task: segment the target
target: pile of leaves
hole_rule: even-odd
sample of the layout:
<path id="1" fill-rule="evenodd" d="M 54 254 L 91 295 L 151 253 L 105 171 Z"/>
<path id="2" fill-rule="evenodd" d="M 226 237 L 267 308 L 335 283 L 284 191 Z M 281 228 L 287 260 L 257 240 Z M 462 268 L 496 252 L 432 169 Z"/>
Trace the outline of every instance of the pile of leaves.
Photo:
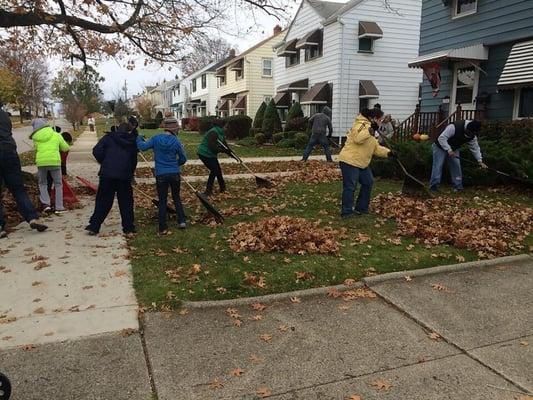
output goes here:
<path id="1" fill-rule="evenodd" d="M 236 252 L 252 251 L 257 252 L 283 252 L 291 254 L 337 254 L 340 249 L 340 243 L 336 240 L 345 236 L 345 230 L 335 230 L 331 228 L 320 228 L 318 222 L 312 222 L 306 219 L 283 216 L 267 218 L 251 223 L 241 223 L 234 226 L 229 240 L 231 249 Z"/>
<path id="2" fill-rule="evenodd" d="M 373 209 L 382 216 L 396 219 L 399 235 L 412 236 L 422 239 L 423 243 L 430 245 L 446 244 L 477 251 L 479 256 L 484 258 L 504 255 L 513 253 L 523 249 L 523 241 L 531 232 L 533 228 L 533 208 L 522 206 L 518 204 L 505 204 L 494 199 L 474 197 L 473 199 L 441 196 L 436 198 L 424 200 L 389 193 L 376 196 L 372 202 Z"/>
<path id="3" fill-rule="evenodd" d="M 284 182 L 311 183 L 326 183 L 340 180 L 341 176 L 341 171 L 336 163 L 327 163 L 319 161 L 309 161 L 305 163 L 305 168 L 280 179 Z"/>

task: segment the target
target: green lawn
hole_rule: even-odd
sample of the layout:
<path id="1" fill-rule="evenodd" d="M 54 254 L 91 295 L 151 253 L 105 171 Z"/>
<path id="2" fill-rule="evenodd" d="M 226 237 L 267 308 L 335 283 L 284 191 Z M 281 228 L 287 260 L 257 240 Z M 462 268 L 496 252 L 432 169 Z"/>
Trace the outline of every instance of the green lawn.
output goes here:
<path id="1" fill-rule="evenodd" d="M 154 211 L 138 208 L 137 213 L 138 235 L 129 241 L 132 251 L 134 284 L 140 303 L 148 307 L 165 308 L 174 307 L 182 300 L 224 299 L 260 295 L 342 283 L 347 278 L 359 279 L 368 274 L 423 268 L 478 259 L 476 252 L 444 245 L 430 246 L 422 244 L 414 238 L 402 237 L 400 244 L 387 241 L 397 238 L 395 222 L 372 214 L 345 220 L 338 218 L 341 182 L 317 183 L 287 183 L 274 197 L 266 198 L 252 190 L 249 182 L 229 183 L 230 195 L 212 200 L 222 212 L 231 208 L 252 210 L 241 215 L 228 217 L 224 226 L 211 227 L 201 223 L 194 223 L 184 231 L 172 230 L 172 234 L 162 237 L 157 236 L 157 222 Z M 230 249 L 228 239 L 235 224 L 257 220 L 276 215 L 286 215 L 321 221 L 321 227 L 347 228 L 347 238 L 340 240 L 342 246 L 339 255 L 289 255 L 285 253 L 258 253 L 254 252 L 236 253 Z M 400 190 L 400 181 L 377 181 L 373 194 Z M 266 287 L 260 288 L 247 284 L 244 280 L 244 272 L 265 277 Z M 194 219 L 201 211 L 194 200 L 182 189 L 187 202 L 186 209 L 189 219 Z M 531 198 L 494 194 L 495 198 L 511 202 L 522 202 L 531 205 Z M 255 210 L 251 207 L 265 205 L 273 206 L 286 205 L 279 213 Z M 308 272 L 312 278 L 308 280 L 296 279 L 296 272 Z M 192 275 L 188 272 L 195 263 L 201 265 L 201 273 Z M 361 233 L 367 235 L 371 239 L 364 243 L 357 243 L 356 236 Z M 467 192 L 463 196 L 477 196 L 480 192 Z M 526 240 L 526 245 L 533 245 L 531 234 Z M 173 283 L 167 274 L 173 274 L 177 281 Z"/>

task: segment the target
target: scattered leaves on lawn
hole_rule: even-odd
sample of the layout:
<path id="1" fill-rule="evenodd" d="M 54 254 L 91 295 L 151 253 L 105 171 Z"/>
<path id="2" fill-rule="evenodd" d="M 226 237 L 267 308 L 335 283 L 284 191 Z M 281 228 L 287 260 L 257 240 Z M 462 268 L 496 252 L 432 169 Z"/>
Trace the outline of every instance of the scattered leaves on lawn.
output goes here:
<path id="1" fill-rule="evenodd" d="M 253 286 L 260 288 L 265 288 L 266 286 L 266 280 L 264 276 L 260 276 L 252 273 L 244 272 L 244 280 L 243 278 L 244 283 L 248 285 Z"/>
<path id="2" fill-rule="evenodd" d="M 371 386 L 375 387 L 378 390 L 382 390 L 386 391 L 390 389 L 392 386 L 389 381 L 383 378 L 379 378 L 372 382 L 371 381 Z"/>
<path id="3" fill-rule="evenodd" d="M 311 273 L 306 271 L 302 272 L 297 271 L 295 272 L 296 278 L 296 282 L 303 281 L 307 281 L 314 280 L 315 278 L 315 276 Z"/>

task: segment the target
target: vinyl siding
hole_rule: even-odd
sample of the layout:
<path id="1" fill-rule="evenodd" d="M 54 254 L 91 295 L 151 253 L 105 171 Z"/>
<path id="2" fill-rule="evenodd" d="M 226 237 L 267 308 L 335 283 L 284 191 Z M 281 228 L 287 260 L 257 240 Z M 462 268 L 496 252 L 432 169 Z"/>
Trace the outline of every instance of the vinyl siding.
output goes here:
<path id="1" fill-rule="evenodd" d="M 318 82 L 327 81 L 333 84 L 332 101 L 332 118 L 334 135 L 344 136 L 351 126 L 359 110 L 359 80 L 372 80 L 380 92 L 379 99 L 371 99 L 370 104 L 380 102 L 385 113 L 391 113 L 395 119 L 403 120 L 413 112 L 418 100 L 418 88 L 422 78 L 421 70 L 408 69 L 407 63 L 417 56 L 420 30 L 421 0 L 393 0 L 392 5 L 400 11 L 401 15 L 384 11 L 382 0 L 366 0 L 344 14 L 341 19 L 345 25 L 335 22 L 324 27 L 324 50 L 321 58 L 305 63 L 302 50 L 300 65 L 285 68 L 285 58 L 278 57 L 276 61 L 276 86 L 307 78 L 310 86 Z M 321 19 L 308 4 L 304 3 L 286 37 L 286 41 L 301 37 L 306 33 L 321 26 Z M 358 53 L 358 33 L 359 21 L 375 21 L 383 31 L 383 38 L 374 41 L 374 54 Z"/>

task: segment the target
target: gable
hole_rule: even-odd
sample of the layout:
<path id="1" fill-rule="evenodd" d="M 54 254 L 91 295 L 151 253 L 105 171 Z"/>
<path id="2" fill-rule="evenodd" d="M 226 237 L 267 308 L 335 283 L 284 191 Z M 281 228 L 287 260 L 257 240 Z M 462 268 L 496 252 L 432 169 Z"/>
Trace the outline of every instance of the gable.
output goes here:
<path id="1" fill-rule="evenodd" d="M 295 38 L 299 38 L 306 34 L 311 29 L 320 27 L 322 22 L 324 19 L 317 11 L 309 2 L 309 0 L 303 0 L 296 14 L 288 28 L 284 39 L 285 41 L 290 40 Z"/>

